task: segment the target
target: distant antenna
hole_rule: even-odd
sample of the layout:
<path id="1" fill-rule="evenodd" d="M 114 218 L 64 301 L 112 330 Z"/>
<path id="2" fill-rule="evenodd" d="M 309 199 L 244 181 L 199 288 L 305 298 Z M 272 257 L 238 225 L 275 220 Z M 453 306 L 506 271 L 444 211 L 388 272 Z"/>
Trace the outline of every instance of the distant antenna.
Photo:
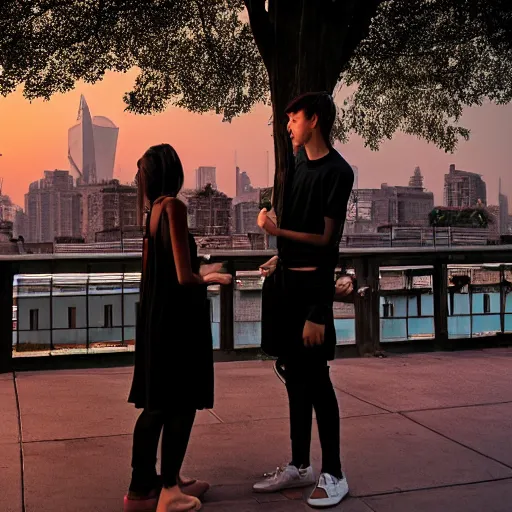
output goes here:
<path id="1" fill-rule="evenodd" d="M 0 196 L 2 195 L 3 179 L 3 177 L 0 177 Z"/>

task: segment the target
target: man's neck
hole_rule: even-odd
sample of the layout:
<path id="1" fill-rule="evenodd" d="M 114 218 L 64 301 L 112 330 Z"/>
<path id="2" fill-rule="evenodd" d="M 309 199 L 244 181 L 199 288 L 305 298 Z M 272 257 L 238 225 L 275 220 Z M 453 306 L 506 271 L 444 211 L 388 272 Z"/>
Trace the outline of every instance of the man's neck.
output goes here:
<path id="1" fill-rule="evenodd" d="M 313 136 L 309 142 L 304 145 L 307 156 L 309 160 L 317 160 L 323 157 L 330 153 L 330 148 L 325 142 L 321 136 Z"/>

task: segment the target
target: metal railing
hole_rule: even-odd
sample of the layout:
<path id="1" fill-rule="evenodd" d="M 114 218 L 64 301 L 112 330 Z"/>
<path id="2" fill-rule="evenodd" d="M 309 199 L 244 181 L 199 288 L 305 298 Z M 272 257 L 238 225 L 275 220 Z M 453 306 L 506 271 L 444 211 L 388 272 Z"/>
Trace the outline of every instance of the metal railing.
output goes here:
<path id="1" fill-rule="evenodd" d="M 512 304 L 507 301 L 511 283 L 507 269 L 512 267 L 512 246 L 458 247 L 345 249 L 340 255 L 340 263 L 355 270 L 358 288 L 365 292 L 354 295 L 355 328 L 355 348 L 360 355 L 375 354 L 381 350 L 381 342 L 412 339 L 420 334 L 422 339 L 431 338 L 430 343 L 443 346 L 453 337 L 473 336 L 475 319 L 486 315 L 493 323 L 492 332 L 505 333 L 512 330 Z M 66 274 L 94 275 L 112 273 L 124 276 L 140 271 L 140 253 L 126 254 L 71 254 L 0 256 L 0 371 L 9 371 L 12 367 L 14 333 L 18 347 L 21 341 L 20 333 L 31 329 L 19 325 L 19 318 L 13 323 L 13 296 L 19 299 L 13 280 L 15 276 L 29 274 L 55 276 Z M 255 270 L 272 255 L 274 251 L 217 251 L 209 255 L 212 261 L 225 261 L 229 272 L 235 277 L 233 285 L 222 287 L 218 293 L 218 306 L 215 321 L 218 327 L 217 346 L 220 352 L 232 352 L 242 344 L 235 342 L 235 295 L 237 284 L 236 277 L 241 273 Z M 448 269 L 455 265 L 490 265 L 500 278 L 486 286 L 472 283 L 468 291 L 470 298 L 467 310 L 455 311 L 448 283 Z M 380 286 L 380 274 L 391 267 L 400 267 L 409 276 L 429 276 L 431 287 L 425 292 L 432 297 L 430 310 L 421 312 L 423 300 L 417 298 L 423 292 L 410 286 L 392 292 Z M 119 321 L 108 320 L 103 328 L 120 329 L 120 345 L 127 346 L 134 336 L 134 325 L 126 321 L 124 296 Z M 54 315 L 51 308 L 59 306 L 58 297 L 53 295 L 54 283 L 49 288 L 50 300 L 50 323 L 47 327 L 52 345 L 56 331 L 70 329 L 52 325 Z M 402 307 L 398 301 L 396 305 L 406 310 L 395 314 L 392 307 L 384 306 L 392 293 L 405 295 Z M 453 336 L 453 318 L 469 317 L 470 329 L 462 329 Z M 90 324 L 77 326 L 72 312 L 68 310 L 69 322 L 77 329 L 82 328 L 87 331 L 86 347 L 91 348 Z M 396 333 L 390 336 L 386 329 L 392 319 L 400 327 Z M 473 307 L 473 296 L 482 297 L 483 307 L 479 309 Z M 431 326 L 419 334 L 419 320 Z M 130 289 L 132 306 L 136 303 L 136 289 Z M 484 297 L 490 289 L 497 301 Z M 105 315 L 110 318 L 112 312 L 105 308 Z"/>

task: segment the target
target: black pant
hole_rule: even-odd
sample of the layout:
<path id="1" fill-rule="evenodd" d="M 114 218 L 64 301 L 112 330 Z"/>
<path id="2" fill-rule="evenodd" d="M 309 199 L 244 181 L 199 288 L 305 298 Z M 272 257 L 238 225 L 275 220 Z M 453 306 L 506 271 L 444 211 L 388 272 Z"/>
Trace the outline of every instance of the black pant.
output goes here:
<path id="1" fill-rule="evenodd" d="M 184 459 L 196 413 L 195 409 L 185 411 L 159 412 L 149 412 L 145 410 L 141 413 L 136 423 L 133 436 L 132 467 L 132 478 L 129 490 L 142 494 L 147 494 L 161 484 L 165 487 L 177 486 L 179 473 Z M 156 471 L 156 463 L 158 444 L 163 427 L 161 455 L 161 483 L 158 478 Z"/>
<path id="2" fill-rule="evenodd" d="M 292 447 L 292 465 L 306 467 L 310 465 L 310 451 L 313 407 L 315 411 L 322 451 L 322 472 L 328 473 L 339 478 L 342 477 L 340 454 L 340 430 L 339 409 L 337 399 L 330 377 L 327 362 L 320 352 L 313 349 L 306 349 L 298 355 L 282 359 L 285 366 L 285 376 L 290 408 L 290 432 Z"/>

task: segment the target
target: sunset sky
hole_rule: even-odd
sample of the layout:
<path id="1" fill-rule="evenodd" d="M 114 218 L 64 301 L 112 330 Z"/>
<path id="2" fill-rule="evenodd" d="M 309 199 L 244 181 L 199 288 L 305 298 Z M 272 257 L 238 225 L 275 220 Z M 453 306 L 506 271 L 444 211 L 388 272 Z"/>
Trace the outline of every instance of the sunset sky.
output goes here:
<path id="1" fill-rule="evenodd" d="M 43 170 L 68 169 L 67 152 L 67 129 L 76 123 L 80 94 L 84 94 L 93 115 L 102 115 L 111 119 L 120 129 L 114 176 L 124 182 L 133 180 L 137 158 L 151 145 L 167 141 L 175 147 L 183 162 L 186 176 L 185 186 L 192 187 L 195 182 L 194 168 L 203 165 L 217 166 L 217 180 L 220 189 L 232 196 L 235 190 L 235 150 L 239 166 L 249 174 L 255 186 L 267 186 L 266 153 L 270 153 L 270 180 L 272 185 L 273 167 L 273 145 L 269 123 L 270 109 L 259 105 L 250 113 L 229 123 L 222 123 L 220 116 L 193 114 L 180 109 L 169 108 L 165 113 L 153 116 L 140 116 L 124 112 L 123 93 L 130 89 L 136 75 L 132 72 L 124 75 L 109 73 L 102 82 L 95 85 L 77 84 L 75 90 L 55 96 L 48 103 L 41 100 L 30 103 L 24 99 L 20 91 L 0 100 L 0 176 L 4 178 L 3 193 L 10 195 L 14 202 L 22 206 L 29 183 L 42 177 Z M 447 172 L 450 163 L 456 164 L 456 168 L 481 173 L 487 184 L 489 204 L 497 204 L 498 179 L 501 175 L 503 191 L 512 198 L 512 142 L 512 105 L 501 106 L 487 105 L 466 110 L 462 123 L 472 131 L 470 142 L 461 142 L 456 154 L 448 154 L 420 140 L 400 134 L 384 144 L 378 153 L 365 149 L 360 139 L 353 137 L 349 143 L 338 148 L 348 161 L 359 168 L 359 188 L 378 187 L 383 182 L 393 185 L 406 185 L 415 167 L 419 165 L 425 178 L 425 186 L 435 194 L 436 203 L 442 204 L 443 175 Z"/>

